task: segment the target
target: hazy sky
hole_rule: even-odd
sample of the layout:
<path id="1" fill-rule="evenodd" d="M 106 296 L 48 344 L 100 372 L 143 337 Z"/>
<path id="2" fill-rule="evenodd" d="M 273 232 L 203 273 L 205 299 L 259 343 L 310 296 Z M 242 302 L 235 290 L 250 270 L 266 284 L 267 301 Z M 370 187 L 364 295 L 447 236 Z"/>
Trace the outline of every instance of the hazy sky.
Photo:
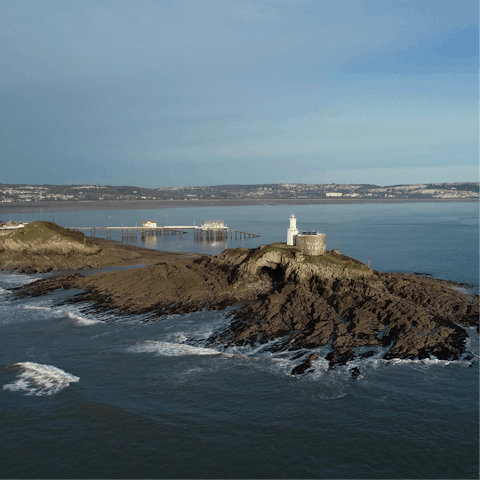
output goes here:
<path id="1" fill-rule="evenodd" d="M 297 182 L 308 183 L 397 183 L 478 181 L 478 46 L 478 0 L 271 0 L 195 0 L 189 1 L 105 0 L 0 0 L 0 138 L 1 168 L 0 183 L 90 183 L 155 187 L 182 185 Z"/>

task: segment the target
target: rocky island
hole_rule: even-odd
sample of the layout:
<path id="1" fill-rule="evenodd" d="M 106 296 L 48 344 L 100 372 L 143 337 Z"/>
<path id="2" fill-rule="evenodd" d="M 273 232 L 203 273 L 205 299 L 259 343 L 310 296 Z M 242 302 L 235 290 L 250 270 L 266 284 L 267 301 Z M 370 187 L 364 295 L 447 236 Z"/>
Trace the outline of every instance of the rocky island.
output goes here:
<path id="1" fill-rule="evenodd" d="M 218 256 L 167 253 L 124 246 L 115 242 L 94 240 L 47 222 L 36 222 L 23 232 L 19 231 L 0 239 L 0 264 L 1 268 L 40 271 L 63 268 L 78 269 L 87 266 L 142 263 L 143 267 L 85 275 L 78 272 L 47 277 L 14 290 L 12 300 L 26 296 L 39 296 L 60 288 L 84 290 L 69 302 L 90 302 L 95 310 L 115 310 L 119 315 L 149 313 L 149 321 L 162 321 L 170 315 L 205 310 L 221 310 L 232 306 L 230 326 L 206 339 L 206 344 L 216 348 L 270 342 L 274 351 L 298 351 L 303 363 L 294 369 L 293 374 L 302 374 L 309 371 L 318 355 L 310 350 L 325 345 L 330 347 L 326 357 L 332 368 L 355 358 L 374 355 L 368 348 L 387 347 L 383 359 L 422 359 L 433 357 L 446 360 L 458 360 L 466 356 L 467 327 L 476 327 L 478 332 L 479 314 L 478 295 L 465 293 L 457 283 L 415 275 L 379 272 L 354 259 L 333 251 L 327 251 L 322 255 L 305 255 L 295 246 L 278 243 L 262 246 L 255 249 L 228 249 Z M 361 354 L 355 351 L 364 346 Z"/>

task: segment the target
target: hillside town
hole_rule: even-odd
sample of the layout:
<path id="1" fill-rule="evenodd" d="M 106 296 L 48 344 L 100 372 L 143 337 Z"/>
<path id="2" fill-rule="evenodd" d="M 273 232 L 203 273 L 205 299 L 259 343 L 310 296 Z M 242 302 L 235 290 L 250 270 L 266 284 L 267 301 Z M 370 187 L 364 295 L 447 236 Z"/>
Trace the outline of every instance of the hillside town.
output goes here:
<path id="1" fill-rule="evenodd" d="M 71 185 L 38 185 L 0 184 L 0 203 L 46 202 L 65 201 L 88 201 L 185 200 L 232 199 L 236 200 L 259 199 L 281 200 L 286 199 L 388 199 L 479 199 L 479 182 L 465 182 L 463 183 L 440 183 L 380 186 L 369 184 L 313 184 L 291 183 L 247 185 L 187 186 L 163 188 L 146 188 L 131 186 Z"/>

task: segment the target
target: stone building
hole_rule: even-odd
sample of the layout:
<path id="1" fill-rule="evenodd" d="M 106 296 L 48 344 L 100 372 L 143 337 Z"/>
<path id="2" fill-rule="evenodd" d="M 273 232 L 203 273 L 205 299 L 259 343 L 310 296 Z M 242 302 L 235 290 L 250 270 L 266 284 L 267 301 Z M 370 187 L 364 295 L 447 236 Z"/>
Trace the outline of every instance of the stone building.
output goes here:
<path id="1" fill-rule="evenodd" d="M 302 232 L 296 236 L 296 245 L 304 255 L 324 255 L 326 252 L 326 235 L 318 232 Z"/>
<path id="2" fill-rule="evenodd" d="M 319 232 L 305 232 L 299 233 L 296 224 L 296 218 L 294 214 L 290 214 L 290 225 L 287 231 L 287 245 L 296 245 L 302 253 L 306 255 L 322 255 L 326 253 L 326 235 Z"/>

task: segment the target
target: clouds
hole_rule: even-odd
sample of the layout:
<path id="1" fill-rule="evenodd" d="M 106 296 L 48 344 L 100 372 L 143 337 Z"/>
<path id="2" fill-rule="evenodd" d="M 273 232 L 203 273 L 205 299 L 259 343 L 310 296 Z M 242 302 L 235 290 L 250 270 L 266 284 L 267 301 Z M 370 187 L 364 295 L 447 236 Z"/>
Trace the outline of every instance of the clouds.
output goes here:
<path id="1" fill-rule="evenodd" d="M 458 162 L 453 144 L 465 155 L 464 145 L 477 143 L 478 53 L 478 3 L 465 1 L 457 6 L 448 1 L 354 1 L 332 2 L 288 1 L 196 1 L 189 2 L 103 1 L 73 3 L 60 1 L 0 2 L 0 64 L 0 92 L 4 113 L 1 128 L 2 182 L 78 183 L 95 177 L 97 183 L 132 183 L 139 170 L 145 186 L 165 186 L 178 184 L 246 182 L 252 176 L 241 166 L 252 161 L 255 165 L 254 181 L 323 181 L 311 177 L 307 170 L 287 168 L 291 161 L 317 164 L 319 172 L 372 167 L 431 165 L 436 154 L 440 165 Z M 462 165 L 479 163 L 474 149 L 468 149 Z M 72 168 L 59 169 L 58 165 L 76 165 Z M 273 162 L 279 164 L 272 179 Z"/>

